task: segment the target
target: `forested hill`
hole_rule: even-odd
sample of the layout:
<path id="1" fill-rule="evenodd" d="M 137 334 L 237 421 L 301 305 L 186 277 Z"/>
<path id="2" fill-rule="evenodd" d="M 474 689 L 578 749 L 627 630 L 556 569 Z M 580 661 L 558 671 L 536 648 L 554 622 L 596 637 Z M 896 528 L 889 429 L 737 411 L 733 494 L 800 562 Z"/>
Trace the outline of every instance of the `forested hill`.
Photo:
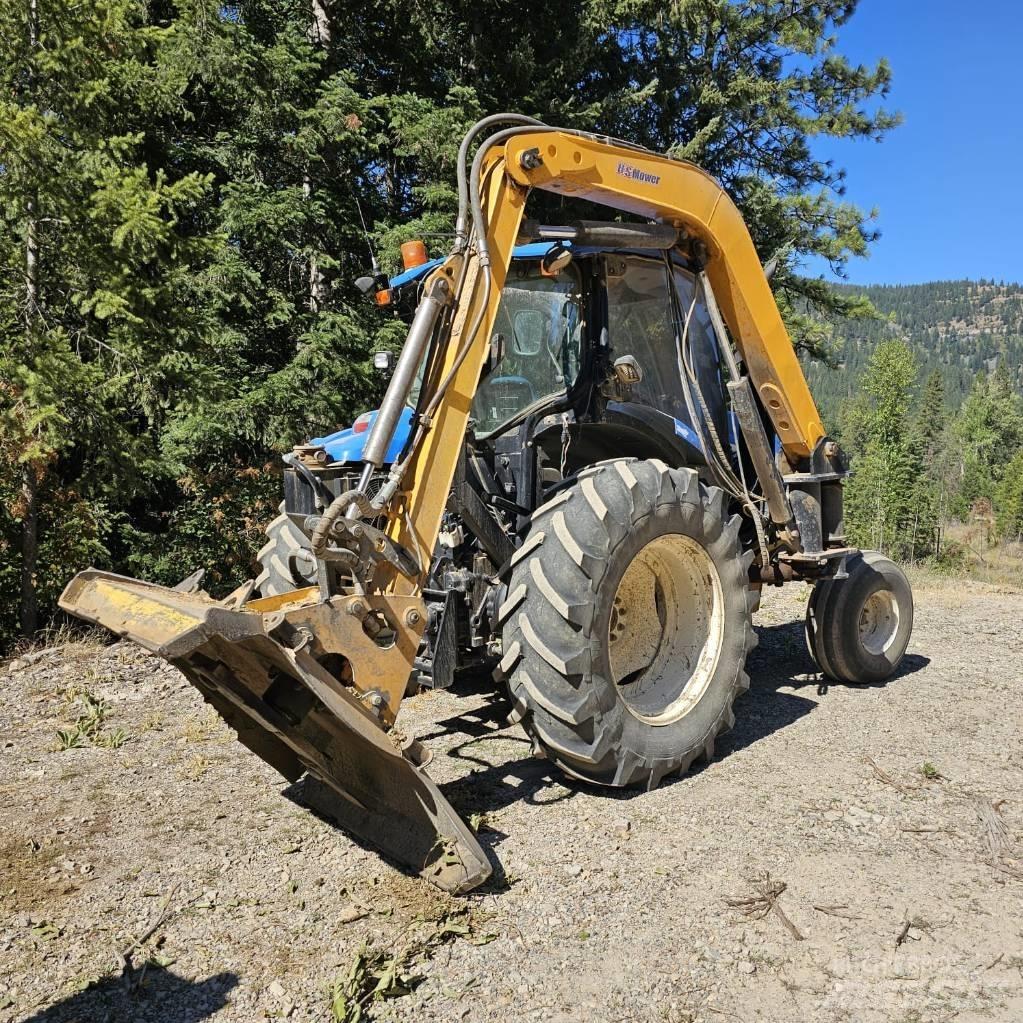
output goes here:
<path id="1" fill-rule="evenodd" d="M 857 393 L 862 372 L 879 341 L 899 337 L 907 342 L 916 356 L 921 382 L 936 368 L 943 375 L 947 404 L 958 408 L 979 372 L 991 372 L 1000 364 L 1006 368 L 1017 391 L 1023 392 L 1023 285 L 978 281 L 945 281 L 914 285 L 857 287 L 842 285 L 835 290 L 867 296 L 885 319 L 846 320 L 835 324 L 832 346 L 834 366 L 829 368 L 818 362 L 807 363 L 807 376 L 830 429 L 834 427 L 843 401 Z"/>

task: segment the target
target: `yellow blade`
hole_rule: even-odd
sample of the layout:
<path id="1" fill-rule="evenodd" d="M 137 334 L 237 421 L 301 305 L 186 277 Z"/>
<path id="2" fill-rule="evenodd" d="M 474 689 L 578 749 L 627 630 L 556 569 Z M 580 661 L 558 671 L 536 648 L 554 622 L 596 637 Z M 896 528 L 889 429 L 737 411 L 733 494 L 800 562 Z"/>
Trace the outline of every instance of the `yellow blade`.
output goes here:
<path id="1" fill-rule="evenodd" d="M 186 593 L 90 569 L 70 582 L 59 603 L 64 610 L 106 627 L 170 661 L 195 685 L 246 745 L 296 785 L 287 793 L 338 821 L 349 832 L 448 891 L 465 892 L 485 881 L 492 868 L 475 838 L 425 771 L 425 757 L 417 742 L 400 751 L 357 695 L 319 662 L 312 651 L 348 651 L 354 675 L 365 669 L 395 672 L 404 654 L 369 647 L 359 619 L 341 612 L 334 602 L 316 602 L 316 590 L 296 591 L 293 600 L 274 598 L 271 611 L 262 600 L 237 610 L 224 607 L 205 595 Z M 374 654 L 373 663 L 359 665 Z M 381 662 L 391 655 L 395 664 Z"/>

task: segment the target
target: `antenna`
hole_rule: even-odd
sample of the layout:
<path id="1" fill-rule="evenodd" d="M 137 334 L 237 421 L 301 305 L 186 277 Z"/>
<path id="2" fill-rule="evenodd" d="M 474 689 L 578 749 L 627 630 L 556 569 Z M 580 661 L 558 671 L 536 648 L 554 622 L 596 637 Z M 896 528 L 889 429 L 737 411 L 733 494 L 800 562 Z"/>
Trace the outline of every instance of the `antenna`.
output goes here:
<path id="1" fill-rule="evenodd" d="M 371 260 L 371 267 L 374 272 L 379 272 L 380 268 L 374 251 L 371 239 L 357 192 L 353 191 L 353 195 L 357 208 L 364 233 L 367 246 Z"/>

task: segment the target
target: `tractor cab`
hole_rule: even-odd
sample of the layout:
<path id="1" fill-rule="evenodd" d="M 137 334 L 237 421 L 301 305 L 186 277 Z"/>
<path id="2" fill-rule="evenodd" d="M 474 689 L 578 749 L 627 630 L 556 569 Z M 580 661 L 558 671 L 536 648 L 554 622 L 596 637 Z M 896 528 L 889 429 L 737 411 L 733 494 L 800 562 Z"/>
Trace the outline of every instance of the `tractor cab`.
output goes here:
<path id="1" fill-rule="evenodd" d="M 681 255 L 571 247 L 568 243 L 518 245 L 505 284 L 491 342 L 491 353 L 472 404 L 471 427 L 474 439 L 497 444 L 500 437 L 518 434 L 520 425 L 554 415 L 557 438 L 539 437 L 543 449 L 560 447 L 564 416 L 572 423 L 568 462 L 576 461 L 570 447 L 577 444 L 582 461 L 591 461 L 598 450 L 647 457 L 655 456 L 690 465 L 704 464 L 700 397 L 721 436 L 729 434 L 718 350 L 706 305 L 699 297 L 694 275 Z M 440 261 L 428 261 L 389 280 L 390 301 L 403 318 L 409 318 L 416 307 L 422 282 Z M 688 329 L 695 364 L 686 369 L 680 342 Z M 404 414 L 398 432 L 407 437 L 412 419 Z M 418 385 L 410 393 L 409 406 L 413 411 L 419 394 Z M 330 443 L 331 438 L 318 438 L 310 443 Z"/>

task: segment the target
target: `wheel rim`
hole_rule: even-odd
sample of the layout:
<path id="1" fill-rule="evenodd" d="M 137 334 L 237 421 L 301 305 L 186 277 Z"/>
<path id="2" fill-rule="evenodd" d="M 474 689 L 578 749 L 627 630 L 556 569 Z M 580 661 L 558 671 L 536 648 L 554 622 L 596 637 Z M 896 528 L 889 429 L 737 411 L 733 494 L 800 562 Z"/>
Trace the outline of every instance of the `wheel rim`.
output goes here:
<path id="1" fill-rule="evenodd" d="M 619 696 L 630 713 L 647 722 L 664 725 L 685 715 L 702 697 L 714 674 L 723 639 L 722 586 L 716 569 L 705 549 L 691 538 L 677 534 L 665 534 L 647 543 L 630 563 L 616 589 L 608 627 L 609 663 Z"/>
<path id="2" fill-rule="evenodd" d="M 890 590 L 878 590 L 867 598 L 860 613 L 858 627 L 860 642 L 864 649 L 875 656 L 883 655 L 894 643 L 898 632 L 900 618 L 898 604 Z"/>

